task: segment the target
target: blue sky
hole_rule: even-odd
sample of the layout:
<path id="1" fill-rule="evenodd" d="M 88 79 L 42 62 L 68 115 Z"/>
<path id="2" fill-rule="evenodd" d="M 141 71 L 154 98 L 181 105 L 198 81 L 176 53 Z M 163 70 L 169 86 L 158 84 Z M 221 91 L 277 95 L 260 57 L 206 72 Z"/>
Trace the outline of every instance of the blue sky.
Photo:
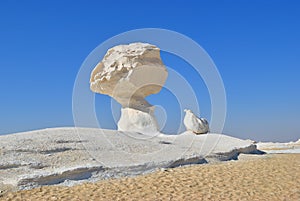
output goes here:
<path id="1" fill-rule="evenodd" d="M 193 39 L 203 47 L 214 61 L 223 79 L 227 96 L 227 116 L 224 132 L 236 137 L 267 141 L 288 141 L 300 138 L 300 90 L 300 4 L 296 1 L 260 1 L 256 0 L 226 1 L 164 1 L 27 1 L 2 0 L 0 4 L 0 126 L 0 134 L 11 133 L 48 127 L 65 126 L 72 126 L 72 90 L 77 73 L 83 61 L 94 48 L 104 41 L 117 34 L 134 29 L 151 27 L 169 29 L 183 34 Z M 192 72 L 188 68 L 184 61 L 166 53 L 161 53 L 166 65 L 178 70 L 192 84 L 201 83 L 196 93 L 201 103 L 202 116 L 210 117 L 210 101 L 207 90 L 201 79 L 192 76 Z M 169 101 L 175 98 L 165 90 L 161 94 L 149 98 L 152 103 L 169 106 Z M 105 111 L 107 118 L 99 117 L 105 127 L 114 128 L 110 111 Z M 110 98 L 96 95 L 96 108 L 110 104 Z M 177 126 L 178 120 L 174 116 L 174 123 L 171 117 L 166 129 L 171 129 Z M 175 102 L 174 108 L 166 108 L 167 112 L 175 113 L 178 109 Z M 161 101 L 159 97 L 169 97 Z"/>

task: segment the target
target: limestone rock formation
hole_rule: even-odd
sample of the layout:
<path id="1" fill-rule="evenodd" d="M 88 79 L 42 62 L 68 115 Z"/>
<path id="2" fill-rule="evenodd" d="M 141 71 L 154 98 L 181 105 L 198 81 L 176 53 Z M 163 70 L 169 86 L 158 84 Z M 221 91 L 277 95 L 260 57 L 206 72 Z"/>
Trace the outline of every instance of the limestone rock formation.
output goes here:
<path id="1" fill-rule="evenodd" d="M 184 118 L 184 124 L 186 128 L 186 130 L 194 132 L 196 134 L 204 134 L 209 132 L 209 125 L 207 120 L 203 118 L 198 118 L 191 110 L 185 109 L 186 114 Z"/>
<path id="2" fill-rule="evenodd" d="M 146 101 L 145 97 L 159 92 L 166 81 L 168 73 L 160 57 L 160 49 L 153 45 L 145 43 L 133 43 L 128 45 L 122 45 L 116 46 L 108 50 L 102 61 L 98 63 L 92 72 L 90 80 L 90 89 L 94 92 L 109 95 L 122 105 L 123 109 L 122 110 L 121 119 L 118 125 L 118 130 L 125 131 L 134 131 L 143 133 L 145 132 L 158 130 L 156 121 L 153 115 L 154 107 Z M 137 118 L 141 118 L 138 121 Z"/>
<path id="3" fill-rule="evenodd" d="M 0 200 L 2 200 L 1 193 L 6 187 L 21 189 L 28 189 L 40 186 L 49 185 L 62 185 L 66 186 L 75 185 L 84 182 L 93 182 L 104 179 L 124 177 L 140 175 L 162 168 L 169 168 L 184 165 L 204 163 L 218 161 L 230 160 L 235 157 L 240 153 L 252 153 L 256 151 L 256 146 L 247 140 L 243 140 L 220 134 L 195 136 L 189 132 L 178 135 L 159 135 L 155 137 L 144 140 L 140 140 L 140 134 L 134 133 L 127 135 L 122 132 L 112 130 L 88 128 L 78 128 L 55 128 L 32 131 L 10 135 L 0 135 Z"/>

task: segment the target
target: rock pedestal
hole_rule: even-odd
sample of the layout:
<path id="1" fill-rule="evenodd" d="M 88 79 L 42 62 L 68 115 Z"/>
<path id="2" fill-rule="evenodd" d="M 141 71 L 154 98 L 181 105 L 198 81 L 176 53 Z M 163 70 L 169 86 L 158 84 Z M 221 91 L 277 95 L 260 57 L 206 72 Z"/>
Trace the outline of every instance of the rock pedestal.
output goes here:
<path id="1" fill-rule="evenodd" d="M 121 111 L 121 115 L 120 119 L 118 123 L 118 130 L 121 131 L 128 131 L 137 132 L 145 134 L 154 134 L 158 132 L 158 128 L 157 123 L 152 111 L 146 112 L 130 108 L 122 108 Z"/>

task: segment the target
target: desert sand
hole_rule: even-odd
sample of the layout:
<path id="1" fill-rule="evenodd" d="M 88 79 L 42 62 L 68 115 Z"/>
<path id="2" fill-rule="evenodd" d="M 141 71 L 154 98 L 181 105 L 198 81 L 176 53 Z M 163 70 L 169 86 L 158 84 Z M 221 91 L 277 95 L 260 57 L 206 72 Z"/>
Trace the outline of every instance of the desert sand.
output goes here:
<path id="1" fill-rule="evenodd" d="M 300 179 L 300 154 L 277 154 L 255 155 L 247 155 L 241 154 L 240 160 L 216 163 L 217 164 L 205 164 L 179 167 L 160 170 L 153 173 L 127 178 L 105 180 L 94 183 L 85 183 L 71 187 L 55 186 L 46 186 L 33 189 L 15 192 L 10 192 L 3 195 L 0 200 L 300 200 L 300 189 L 299 185 Z"/>

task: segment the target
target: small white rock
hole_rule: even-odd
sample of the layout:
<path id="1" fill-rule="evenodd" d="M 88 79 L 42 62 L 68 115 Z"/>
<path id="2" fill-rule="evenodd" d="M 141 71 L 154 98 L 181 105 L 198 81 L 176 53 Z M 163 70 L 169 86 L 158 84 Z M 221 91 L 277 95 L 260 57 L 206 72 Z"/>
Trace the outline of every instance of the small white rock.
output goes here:
<path id="1" fill-rule="evenodd" d="M 186 114 L 184 118 L 184 124 L 186 128 L 186 130 L 194 132 L 196 134 L 204 134 L 209 132 L 209 125 L 207 120 L 203 118 L 198 118 L 191 110 L 185 109 Z"/>

